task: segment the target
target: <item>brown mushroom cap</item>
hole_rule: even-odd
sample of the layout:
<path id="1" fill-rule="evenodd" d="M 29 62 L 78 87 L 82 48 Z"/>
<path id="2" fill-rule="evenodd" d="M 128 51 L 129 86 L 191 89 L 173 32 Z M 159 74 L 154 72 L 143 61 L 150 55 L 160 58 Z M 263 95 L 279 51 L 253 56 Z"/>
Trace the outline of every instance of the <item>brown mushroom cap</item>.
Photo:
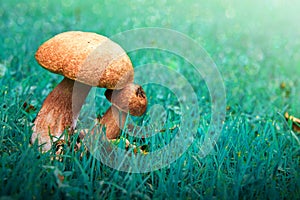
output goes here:
<path id="1" fill-rule="evenodd" d="M 112 89 L 121 89 L 128 83 L 133 82 L 134 71 L 133 70 L 132 64 L 129 58 L 121 47 L 107 38 L 101 35 L 95 33 L 75 31 L 70 31 L 59 34 L 42 44 L 37 51 L 35 56 L 38 63 L 46 69 L 52 72 L 63 75 L 70 79 L 78 81 L 91 86 L 95 86 Z"/>
<path id="2" fill-rule="evenodd" d="M 108 100 L 115 106 L 120 110 L 124 112 L 128 112 L 128 110 L 130 114 L 134 116 L 140 116 L 145 113 L 147 106 L 147 99 L 144 91 L 141 86 L 132 83 L 127 85 L 122 89 L 120 90 L 111 90 L 109 89 L 105 91 L 105 95 Z"/>

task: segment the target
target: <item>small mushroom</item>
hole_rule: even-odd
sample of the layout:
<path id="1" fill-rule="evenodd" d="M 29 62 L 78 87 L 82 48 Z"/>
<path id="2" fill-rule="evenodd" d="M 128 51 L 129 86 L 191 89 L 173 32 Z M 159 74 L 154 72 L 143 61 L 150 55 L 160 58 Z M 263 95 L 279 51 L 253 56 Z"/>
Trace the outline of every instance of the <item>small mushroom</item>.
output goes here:
<path id="1" fill-rule="evenodd" d="M 131 61 L 124 51 L 120 46 L 103 36 L 94 33 L 75 31 L 60 33 L 40 46 L 35 55 L 37 62 L 43 67 L 51 72 L 63 75 L 65 77 L 51 93 L 46 98 L 34 122 L 32 138 L 30 143 L 34 143 L 37 139 L 39 145 L 43 144 L 42 151 L 48 151 L 51 147 L 51 136 L 55 142 L 59 137 L 60 138 L 64 130 L 68 130 L 71 135 L 75 127 L 82 106 L 90 90 L 91 86 L 101 87 L 111 89 L 120 89 L 129 83 L 133 82 L 134 73 Z"/>
<path id="2" fill-rule="evenodd" d="M 120 129 L 123 129 L 128 113 L 134 116 L 140 116 L 145 113 L 147 106 L 147 99 L 144 91 L 141 86 L 132 83 L 127 85 L 123 89 L 119 90 L 114 90 L 108 89 L 105 93 L 106 98 L 113 104 L 106 112 L 99 122 L 102 126 L 103 124 L 106 128 L 106 137 L 109 139 L 114 139 L 118 137 L 120 133 Z"/>

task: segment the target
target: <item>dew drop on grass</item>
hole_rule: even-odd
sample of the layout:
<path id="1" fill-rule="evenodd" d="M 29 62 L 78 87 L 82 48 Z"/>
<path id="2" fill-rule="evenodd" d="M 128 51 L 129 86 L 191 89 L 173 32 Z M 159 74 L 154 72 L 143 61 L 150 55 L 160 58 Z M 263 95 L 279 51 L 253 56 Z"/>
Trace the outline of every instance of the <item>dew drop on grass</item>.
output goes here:
<path id="1" fill-rule="evenodd" d="M 4 64 L 0 64 L 0 78 L 4 76 L 6 72 L 7 69 L 5 65 Z"/>

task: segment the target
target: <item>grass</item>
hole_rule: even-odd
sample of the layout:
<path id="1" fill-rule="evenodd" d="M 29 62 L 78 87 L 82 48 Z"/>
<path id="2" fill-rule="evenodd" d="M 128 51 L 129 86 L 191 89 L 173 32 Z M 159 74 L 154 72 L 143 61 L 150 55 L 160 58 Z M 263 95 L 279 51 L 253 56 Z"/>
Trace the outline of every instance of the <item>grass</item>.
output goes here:
<path id="1" fill-rule="evenodd" d="M 300 116 L 299 90 L 300 60 L 300 31 L 298 25 L 299 17 L 298 13 L 299 3 L 286 3 L 279 1 L 264 2 L 212 1 L 208 3 L 195 3 L 191 1 L 178 2 L 164 1 L 155 4 L 147 1 L 130 2 L 86 1 L 79 3 L 71 1 L 13 1 L 0 1 L 0 44 L 1 48 L 0 59 L 0 132 L 0 198 L 50 199 L 54 198 L 83 199 L 91 198 L 102 199 L 175 199 L 295 199 L 300 198 L 300 155 L 299 134 L 291 132 L 291 124 L 287 123 L 283 116 L 286 111 L 295 116 Z M 41 43 L 56 34 L 68 30 L 93 31 L 107 36 L 111 36 L 125 30 L 144 27 L 162 27 L 176 30 L 190 36 L 204 48 L 216 63 L 223 78 L 226 89 L 227 103 L 226 118 L 221 135 L 212 152 L 204 158 L 200 158 L 199 147 L 209 125 L 210 115 L 210 97 L 204 82 L 193 75 L 190 65 L 181 58 L 168 52 L 145 50 L 128 53 L 135 67 L 155 61 L 174 68 L 187 77 L 198 96 L 199 111 L 201 115 L 196 140 L 182 156 L 167 167 L 147 173 L 129 173 L 116 170 L 104 165 L 88 153 L 80 154 L 85 151 L 82 146 L 78 152 L 73 151 L 74 146 L 66 147 L 62 162 L 55 160 L 50 152 L 42 154 L 37 149 L 37 145 L 29 146 L 32 123 L 48 93 L 58 84 L 62 77 L 54 75 L 38 66 L 34 59 L 34 53 Z M 164 126 L 167 131 L 151 140 L 141 141 L 155 149 L 164 145 L 156 141 L 172 139 L 172 131 L 168 131 L 181 120 L 176 107 L 179 101 L 166 89 L 150 85 L 145 87 L 149 100 L 149 106 L 159 104 L 168 107 L 168 119 Z M 110 105 L 103 97 L 104 89 L 98 89 L 97 112 L 102 115 Z"/>

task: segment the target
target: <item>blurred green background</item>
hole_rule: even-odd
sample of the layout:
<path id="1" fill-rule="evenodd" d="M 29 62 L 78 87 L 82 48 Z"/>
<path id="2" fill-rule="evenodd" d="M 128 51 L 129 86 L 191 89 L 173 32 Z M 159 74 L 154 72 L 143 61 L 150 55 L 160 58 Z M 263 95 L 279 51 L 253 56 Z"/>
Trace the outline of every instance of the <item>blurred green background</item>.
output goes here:
<path id="1" fill-rule="evenodd" d="M 40 198 L 131 198 L 141 199 L 158 198 L 251 198 L 261 199 L 272 198 L 295 198 L 300 196 L 299 164 L 300 160 L 299 133 L 292 134 L 283 117 L 284 112 L 300 117 L 300 25 L 300 0 L 271 0 L 253 1 L 225 0 L 197 1 L 188 0 L 174 1 L 148 1 L 144 0 L 130 1 L 93 1 L 89 0 L 81 1 L 64 0 L 60 1 L 34 1 L 0 0 L 0 84 L 1 104 L 0 192 L 1 196 Z M 109 37 L 123 31 L 145 27 L 160 27 L 176 30 L 192 38 L 205 49 L 217 65 L 225 83 L 228 106 L 222 136 L 217 145 L 214 153 L 203 160 L 197 157 L 196 144 L 182 157 L 169 167 L 147 174 L 130 174 L 119 172 L 102 165 L 90 156 L 80 160 L 78 155 L 70 150 L 66 154 L 66 163 L 50 160 L 51 154 L 41 154 L 35 149 L 28 146 L 31 130 L 32 122 L 48 93 L 58 84 L 62 77 L 46 71 L 36 63 L 34 56 L 36 50 L 46 40 L 61 32 L 75 30 L 95 32 Z M 133 52 L 129 54 L 134 66 L 144 63 L 155 61 L 178 66 L 182 63 L 171 62 L 166 53 L 161 56 Z M 200 120 L 204 128 L 209 115 Z M 36 108 L 27 112 L 28 104 Z M 58 175 L 66 177 L 62 183 Z M 209 109 L 209 104 L 202 109 Z M 148 94 L 155 97 L 157 93 Z M 103 113 L 105 109 L 98 111 Z"/>
<path id="2" fill-rule="evenodd" d="M 162 27 L 176 30 L 189 36 L 200 44 L 215 61 L 221 72 L 228 90 L 229 95 L 238 96 L 237 82 L 246 82 L 243 90 L 245 94 L 252 95 L 258 90 L 264 90 L 263 95 L 270 97 L 268 104 L 272 104 L 277 100 L 270 88 L 278 86 L 283 82 L 288 86 L 290 96 L 289 101 L 284 103 L 290 105 L 296 114 L 300 114 L 299 95 L 296 91 L 299 86 L 298 76 L 300 72 L 300 29 L 298 23 L 300 19 L 298 12 L 300 3 L 296 1 L 282 1 L 278 0 L 270 1 L 227 1 L 215 0 L 207 2 L 201 1 L 161 1 L 157 2 L 147 1 L 83 1 L 83 2 L 67 0 L 63 1 L 2 1 L 0 10 L 1 22 L 0 26 L 1 34 L 1 76 L 4 77 L 5 73 L 16 73 L 13 77 L 22 80 L 32 74 L 38 72 L 46 76 L 52 76 L 37 65 L 34 59 L 34 53 L 41 43 L 58 33 L 70 30 L 92 31 L 109 37 L 120 32 L 136 28 L 151 27 Z M 134 63 L 139 59 L 131 57 Z"/>

